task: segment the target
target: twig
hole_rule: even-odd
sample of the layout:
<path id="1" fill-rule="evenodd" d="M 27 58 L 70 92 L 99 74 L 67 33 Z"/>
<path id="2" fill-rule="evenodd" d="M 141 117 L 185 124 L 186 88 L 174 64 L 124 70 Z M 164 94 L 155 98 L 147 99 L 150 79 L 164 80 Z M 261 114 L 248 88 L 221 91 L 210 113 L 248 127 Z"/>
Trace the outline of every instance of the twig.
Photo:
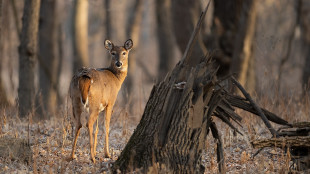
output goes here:
<path id="1" fill-rule="evenodd" d="M 258 155 L 264 148 L 263 146 L 262 148 L 261 148 L 254 153 L 251 157 L 253 160 L 254 158 L 254 157 Z"/>
<path id="2" fill-rule="evenodd" d="M 275 130 L 271 125 L 270 123 L 261 109 L 253 100 L 249 94 L 242 86 L 234 77 L 231 77 L 232 80 L 235 84 L 240 90 L 250 103 L 251 103 L 255 110 L 257 110 L 259 116 L 260 116 L 264 123 L 267 127 L 268 129 L 271 133 L 273 137 L 275 137 L 273 136 L 279 137 L 278 133 Z"/>

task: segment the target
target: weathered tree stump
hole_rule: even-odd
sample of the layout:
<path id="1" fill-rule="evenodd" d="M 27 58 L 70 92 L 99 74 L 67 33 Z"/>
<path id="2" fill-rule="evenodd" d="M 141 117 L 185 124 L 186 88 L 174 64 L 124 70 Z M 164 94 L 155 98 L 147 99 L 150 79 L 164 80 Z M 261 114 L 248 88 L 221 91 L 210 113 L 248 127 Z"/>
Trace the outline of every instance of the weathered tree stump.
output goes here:
<path id="1" fill-rule="evenodd" d="M 208 7 L 207 6 L 201 16 L 193 33 L 183 57 L 170 74 L 161 82 L 154 86 L 147 103 L 141 120 L 118 159 L 114 164 L 112 168 L 114 172 L 125 172 L 139 169 L 143 172 L 152 171 L 160 171 L 179 173 L 204 173 L 204 167 L 201 160 L 202 153 L 205 147 L 205 143 L 206 137 L 211 129 L 212 136 L 217 139 L 217 157 L 220 172 L 225 172 L 224 163 L 223 147 L 219 132 L 215 124 L 212 119 L 212 116 L 216 116 L 236 131 L 240 133 L 231 122 L 233 121 L 240 125 L 241 117 L 236 114 L 232 104 L 246 108 L 251 112 L 264 112 L 266 125 L 270 125 L 268 119 L 284 125 L 289 125 L 286 121 L 265 110 L 260 110 L 257 106 L 253 107 L 253 101 L 249 102 L 242 98 L 230 95 L 226 91 L 220 84 L 216 77 L 217 70 L 213 65 L 211 59 L 207 56 L 202 58 L 198 65 L 194 65 L 190 60 L 191 51 L 198 34 L 198 32 Z"/>

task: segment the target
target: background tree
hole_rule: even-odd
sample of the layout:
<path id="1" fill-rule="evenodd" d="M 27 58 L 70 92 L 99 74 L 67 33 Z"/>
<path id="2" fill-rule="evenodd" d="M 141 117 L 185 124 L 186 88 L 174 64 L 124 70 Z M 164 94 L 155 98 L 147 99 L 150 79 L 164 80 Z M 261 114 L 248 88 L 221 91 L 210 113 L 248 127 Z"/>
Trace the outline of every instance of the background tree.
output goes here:
<path id="1" fill-rule="evenodd" d="M 1 60 L 3 56 L 4 43 L 3 34 L 5 33 L 2 26 L 4 26 L 3 14 L 5 14 L 8 12 L 4 13 L 3 12 L 3 0 L 0 0 L 0 62 L 2 62 L 2 60 Z M 1 76 L 2 72 L 2 66 L 0 66 L 0 106 L 4 106 L 8 104 L 8 102 L 5 89 L 4 88 L 2 78 Z M 4 30 L 6 29 L 5 27 Z"/>
<path id="2" fill-rule="evenodd" d="M 89 66 L 88 51 L 88 1 L 86 0 L 74 0 L 73 21 L 73 31 L 72 29 L 73 37 L 73 49 L 74 53 L 73 66 L 73 72 L 74 72 L 78 69 L 84 66 Z"/>
<path id="3" fill-rule="evenodd" d="M 304 48 L 304 59 L 305 61 L 303 69 L 303 75 L 302 79 L 303 87 L 305 87 L 308 92 L 310 92 L 310 2 L 306 0 L 298 0 L 300 1 L 301 11 L 300 10 L 301 16 L 301 29 L 302 37 L 301 35 L 302 40 L 302 44 Z"/>
<path id="4" fill-rule="evenodd" d="M 21 37 L 21 42 L 19 48 L 19 61 L 20 59 L 19 68 L 19 86 L 18 90 L 19 104 L 19 113 L 21 117 L 24 117 L 32 111 L 35 97 L 35 86 L 34 82 L 35 76 L 35 65 L 37 61 L 37 50 L 38 28 L 39 18 L 40 4 L 40 0 L 26 0 L 25 3 L 23 17 L 23 23 Z"/>
<path id="5" fill-rule="evenodd" d="M 174 36 L 172 31 L 171 10 L 171 0 L 157 0 L 156 3 L 156 9 L 157 29 L 159 56 L 158 73 L 158 79 L 159 81 L 163 79 L 166 75 L 168 71 L 172 70 L 174 66 Z"/>
<path id="6" fill-rule="evenodd" d="M 202 10 L 200 1 L 183 0 L 181 2 L 177 0 L 172 0 L 171 10 L 172 14 L 172 18 L 173 32 L 175 34 L 176 42 L 181 52 L 184 53 L 188 42 L 190 38 L 191 34 L 194 29 L 195 25 L 198 20 Z M 197 65 L 199 62 L 201 57 L 205 56 L 207 54 L 207 50 L 203 42 L 202 37 L 199 37 L 196 42 L 191 55 L 194 58 L 191 61 L 192 65 Z"/>
<path id="7" fill-rule="evenodd" d="M 57 108 L 57 97 L 59 97 L 57 84 L 59 80 L 58 78 L 59 64 L 60 59 L 58 42 L 59 36 L 59 27 L 60 25 L 58 17 L 59 17 L 58 12 L 58 0 L 52 1 L 42 1 L 40 11 L 39 36 L 39 51 L 40 53 L 38 58 L 39 62 L 39 78 L 40 92 L 42 96 L 43 106 L 40 107 L 42 117 L 47 114 L 55 115 Z M 43 112 L 45 107 L 47 113 Z"/>
<path id="8" fill-rule="evenodd" d="M 128 17 L 126 28 L 126 30 L 127 38 L 131 38 L 133 40 L 134 44 L 133 48 L 131 51 L 129 61 L 129 65 L 128 74 L 124 83 L 125 91 L 125 101 L 127 101 L 127 105 L 130 113 L 133 114 L 134 110 L 134 104 L 137 100 L 137 96 L 133 94 L 135 90 L 136 92 L 137 85 L 137 81 L 135 77 L 137 65 L 136 60 L 137 62 L 137 52 L 135 48 L 139 48 L 139 35 L 140 37 L 142 19 L 143 5 L 143 0 L 135 0 L 133 4 L 133 6 L 129 12 Z"/>
<path id="9" fill-rule="evenodd" d="M 247 0 L 243 1 L 238 1 L 240 2 L 239 6 L 241 7 L 239 11 L 240 15 L 235 15 L 238 16 L 235 26 L 238 26 L 237 32 L 236 32 L 232 58 L 230 71 L 232 74 L 236 72 L 236 77 L 240 83 L 242 85 L 246 88 L 249 93 L 255 92 L 255 81 L 256 83 L 255 74 L 255 62 L 253 57 L 252 44 L 255 35 L 256 15 L 256 0 Z"/>

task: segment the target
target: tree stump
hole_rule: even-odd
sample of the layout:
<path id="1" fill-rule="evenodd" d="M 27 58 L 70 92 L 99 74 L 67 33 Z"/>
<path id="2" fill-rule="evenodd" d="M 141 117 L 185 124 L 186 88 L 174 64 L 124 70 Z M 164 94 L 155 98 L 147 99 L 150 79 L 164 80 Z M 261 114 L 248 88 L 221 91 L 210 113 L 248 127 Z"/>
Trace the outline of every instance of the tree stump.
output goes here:
<path id="1" fill-rule="evenodd" d="M 122 153 L 113 166 L 114 170 L 119 169 L 123 172 L 130 169 L 135 169 L 142 168 L 146 171 L 150 166 L 156 167 L 159 163 L 159 167 L 175 171 L 191 173 L 199 173 L 205 171 L 201 164 L 201 158 L 202 152 L 205 146 L 204 142 L 208 131 L 207 131 L 211 124 L 211 115 L 218 104 L 220 100 L 220 93 L 216 94 L 214 92 L 220 90 L 215 90 L 216 80 L 215 75 L 216 71 L 212 68 L 212 64 L 205 59 L 204 61 L 192 69 L 186 68 L 182 68 L 182 64 L 178 64 L 171 76 L 153 87 L 150 97 L 141 120 Z"/>
<path id="2" fill-rule="evenodd" d="M 227 92 L 220 84 L 216 77 L 216 73 L 218 69 L 214 67 L 210 57 L 204 56 L 197 65 L 191 61 L 191 53 L 198 35 L 200 28 L 208 8 L 208 4 L 199 20 L 187 46 L 186 50 L 181 60 L 167 77 L 161 82 L 155 85 L 153 88 L 143 114 L 141 120 L 118 159 L 114 164 L 112 168 L 113 172 L 126 172 L 134 170 L 142 170 L 143 173 L 150 172 L 160 173 L 164 172 L 191 173 L 204 173 L 204 167 L 202 164 L 202 153 L 205 147 L 205 140 L 210 130 L 214 138 L 217 139 L 217 159 L 220 172 L 225 172 L 224 163 L 223 147 L 219 132 L 215 124 L 212 119 L 212 116 L 216 116 L 233 129 L 241 134 L 230 121 L 233 121 L 240 125 L 241 117 L 235 113 L 232 103 L 238 107 L 247 109 L 251 112 L 261 115 L 267 114 L 263 117 L 266 125 L 270 125 L 268 120 L 276 121 L 279 124 L 288 125 L 288 123 L 277 116 L 265 110 L 262 111 L 251 99 L 250 103 L 246 99 L 230 95 Z M 248 94 L 247 98 L 250 98 Z"/>

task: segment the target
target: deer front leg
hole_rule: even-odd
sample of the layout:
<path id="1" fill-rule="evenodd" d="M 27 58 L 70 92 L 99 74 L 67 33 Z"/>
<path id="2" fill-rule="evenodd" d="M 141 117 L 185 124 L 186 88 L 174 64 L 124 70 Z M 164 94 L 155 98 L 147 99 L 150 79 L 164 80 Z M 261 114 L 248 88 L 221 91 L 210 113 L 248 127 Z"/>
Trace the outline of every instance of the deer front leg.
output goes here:
<path id="1" fill-rule="evenodd" d="M 107 106 L 106 108 L 105 121 L 105 143 L 104 148 L 105 156 L 106 158 L 110 158 L 109 149 L 109 128 L 112 111 L 112 107 L 111 106 Z"/>
<path id="2" fill-rule="evenodd" d="M 95 153 L 93 137 L 93 125 L 96 120 L 97 120 L 98 114 L 97 112 L 92 112 L 90 115 L 87 125 L 89 134 L 90 149 L 91 155 L 91 159 L 95 164 Z"/>

